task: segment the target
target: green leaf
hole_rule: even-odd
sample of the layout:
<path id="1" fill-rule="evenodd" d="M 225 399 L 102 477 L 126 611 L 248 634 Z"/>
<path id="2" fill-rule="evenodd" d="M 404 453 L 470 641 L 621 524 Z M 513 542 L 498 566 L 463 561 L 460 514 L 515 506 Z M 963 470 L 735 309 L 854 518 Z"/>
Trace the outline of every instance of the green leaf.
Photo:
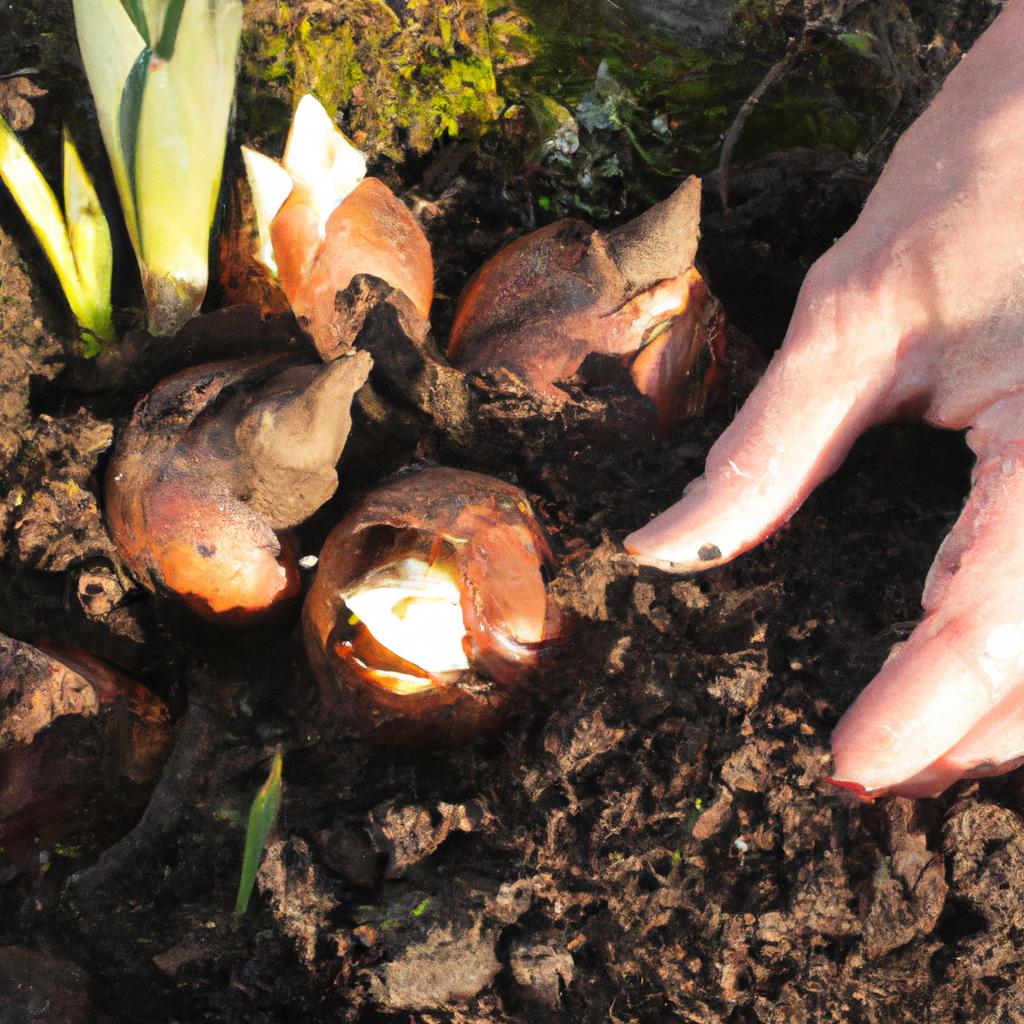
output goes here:
<path id="1" fill-rule="evenodd" d="M 159 39 L 155 48 L 157 56 L 165 60 L 170 60 L 173 56 L 184 5 L 184 0 L 170 0 L 165 15 Z"/>
<path id="2" fill-rule="evenodd" d="M 145 10 L 140 0 L 122 0 L 122 4 L 124 9 L 131 19 L 142 39 L 148 43 L 152 43 L 147 21 Z"/>
<path id="3" fill-rule="evenodd" d="M 85 333 L 81 336 L 82 348 L 83 358 L 90 359 L 96 358 L 102 352 L 102 347 L 96 337 L 91 333 Z"/>
<path id="4" fill-rule="evenodd" d="M 64 218 L 54 194 L 36 165 L 28 155 L 6 120 L 0 117 L 0 175 L 43 248 L 60 281 L 65 293 L 77 291 L 78 286 L 76 270 Z"/>
<path id="5" fill-rule="evenodd" d="M 228 121 L 232 106 L 242 18 L 242 0 L 73 0 L 79 42 L 132 243 L 139 261 L 149 314 L 149 329 L 154 334 L 173 334 L 199 307 L 207 286 L 210 236 L 221 178 Z"/>
<path id="6" fill-rule="evenodd" d="M 76 32 L 83 62 L 95 103 L 106 150 L 110 161 L 133 247 L 139 255 L 137 216 L 128 169 L 123 156 L 118 127 L 124 85 L 141 51 L 146 48 L 146 43 L 122 0 L 73 0 Z"/>
<path id="7" fill-rule="evenodd" d="M 265 845 L 273 829 L 281 804 L 282 782 L 282 756 L 279 751 L 275 755 L 269 775 L 253 801 L 249 816 L 242 869 L 235 909 L 236 917 L 246 913 Z"/>
<path id="8" fill-rule="evenodd" d="M 873 43 L 877 41 L 875 36 L 868 32 L 860 31 L 841 33 L 838 38 L 841 43 L 861 55 L 866 56 L 870 55 L 872 51 Z"/>
<path id="9" fill-rule="evenodd" d="M 71 230 L 52 190 L 5 120 L 0 116 L 0 175 L 46 253 L 74 315 L 81 325 L 104 340 L 113 339 L 110 305 L 110 241 L 109 230 L 91 183 L 70 140 L 65 135 L 65 192 L 68 217 L 76 218 Z M 80 243 L 83 267 L 77 266 L 75 245 Z"/>
<path id="10" fill-rule="evenodd" d="M 101 340 L 110 342 L 114 339 L 110 297 L 113 257 L 109 226 L 95 190 L 66 128 L 63 134 L 63 174 L 64 212 L 70 244 L 81 292 L 82 311 L 76 310 L 79 321 Z"/>
<path id="11" fill-rule="evenodd" d="M 154 47 L 159 40 L 164 31 L 168 9 L 169 0 L 141 0 L 146 16 L 150 31 L 148 39 L 149 44 Z M 201 2 L 206 4 L 207 0 L 200 0 Z M 194 4 L 196 0 L 191 0 Z"/>
<path id="12" fill-rule="evenodd" d="M 117 124 L 118 145 L 126 168 L 132 206 L 138 211 L 137 157 L 139 124 L 152 53 L 148 45 L 139 54 L 131 68 L 125 82 L 121 96 Z"/>
<path id="13" fill-rule="evenodd" d="M 139 118 L 135 160 L 135 179 L 144 281 L 150 312 L 150 332 L 156 334 L 172 334 L 195 312 L 202 300 L 207 284 L 209 243 L 219 190 L 235 82 L 235 64 L 241 33 L 242 4 L 236 0 L 206 0 L 184 4 L 171 60 L 150 62 Z"/>

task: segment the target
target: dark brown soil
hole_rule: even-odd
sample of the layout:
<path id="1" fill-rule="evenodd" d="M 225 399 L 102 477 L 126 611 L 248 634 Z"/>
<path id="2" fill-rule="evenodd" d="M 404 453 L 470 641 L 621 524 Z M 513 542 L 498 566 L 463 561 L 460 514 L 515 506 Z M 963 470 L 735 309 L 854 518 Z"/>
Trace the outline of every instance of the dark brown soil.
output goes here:
<path id="1" fill-rule="evenodd" d="M 100 482 L 113 438 L 141 393 L 178 364 L 223 356 L 255 333 L 247 314 L 215 315 L 160 352 L 137 339 L 101 363 L 83 363 L 54 284 L 8 198 L 0 196 L 0 632 L 77 643 L 127 670 L 170 702 L 177 726 L 176 744 L 142 820 L 124 836 L 76 833 L 22 865 L 0 866 L 0 1021 L 209 1022 L 357 1021 L 863 1022 L 1008 1022 L 1024 1020 L 1024 798 L 1019 775 L 957 786 L 939 800 L 861 805 L 826 785 L 830 728 L 916 618 L 926 569 L 965 494 L 970 459 L 961 438 L 903 424 L 873 431 L 779 535 L 732 565 L 687 579 L 637 569 L 621 554 L 620 537 L 677 497 L 748 387 L 758 361 L 741 347 L 732 386 L 706 418 L 658 438 L 649 409 L 611 384 L 574 392 L 563 411 L 538 406 L 506 381 L 461 382 L 396 353 L 379 363 L 357 405 L 338 496 L 301 531 L 301 553 L 312 553 L 358 495 L 405 464 L 438 463 L 492 473 L 524 488 L 551 529 L 561 570 L 552 586 L 579 623 L 568 646 L 539 680 L 536 698 L 497 735 L 454 750 L 383 751 L 344 736 L 351 724 L 323 721 L 296 621 L 252 631 L 211 627 L 139 589 L 121 564 L 104 527 Z M 724 214 L 707 195 L 702 256 L 728 311 L 766 352 L 776 345 L 807 261 L 850 223 L 874 173 L 840 156 L 791 151 L 733 173 L 734 213 Z M 491 179 L 491 168 L 443 149 L 418 182 L 445 295 L 515 226 L 530 222 L 530 198 Z M 247 916 L 232 917 L 247 811 L 276 747 L 284 750 L 284 807 Z M 262 335 L 302 347 L 285 321 L 260 329 Z M 453 303 L 442 297 L 433 324 L 443 340 Z"/>

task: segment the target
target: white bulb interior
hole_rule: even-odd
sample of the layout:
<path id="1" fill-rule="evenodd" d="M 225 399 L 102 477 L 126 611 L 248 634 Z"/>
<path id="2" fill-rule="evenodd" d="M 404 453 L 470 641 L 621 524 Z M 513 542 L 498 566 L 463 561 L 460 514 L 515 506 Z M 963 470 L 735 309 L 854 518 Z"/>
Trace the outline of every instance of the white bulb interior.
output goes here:
<path id="1" fill-rule="evenodd" d="M 365 157 L 336 126 L 320 102 L 309 93 L 299 101 L 293 117 L 283 159 L 283 167 L 292 178 L 306 186 L 310 192 L 310 200 L 317 214 L 320 239 L 324 238 L 326 222 L 333 211 L 355 188 L 366 175 Z"/>
<path id="2" fill-rule="evenodd" d="M 270 225 L 293 189 L 293 180 L 286 170 L 277 162 L 246 146 L 241 146 L 243 160 L 253 200 L 259 239 L 258 259 L 276 276 L 277 270 L 270 233 Z"/>
<path id="3" fill-rule="evenodd" d="M 394 563 L 364 578 L 354 590 L 344 597 L 345 604 L 379 643 L 403 659 L 433 675 L 466 670 L 469 666 L 463 644 L 466 634 L 457 582 L 449 570 L 438 563 L 432 565 L 418 558 L 408 558 Z"/>

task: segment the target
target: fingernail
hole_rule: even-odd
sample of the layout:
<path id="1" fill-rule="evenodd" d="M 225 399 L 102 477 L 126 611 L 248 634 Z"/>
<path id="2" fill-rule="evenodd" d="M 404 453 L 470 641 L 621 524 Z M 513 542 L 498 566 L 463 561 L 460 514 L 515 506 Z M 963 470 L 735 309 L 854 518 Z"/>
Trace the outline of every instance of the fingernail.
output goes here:
<path id="1" fill-rule="evenodd" d="M 855 782 L 842 780 L 827 777 L 822 780 L 833 786 L 846 790 L 850 792 L 863 802 L 867 803 L 871 803 L 875 800 L 875 795 L 871 794 L 863 785 Z"/>

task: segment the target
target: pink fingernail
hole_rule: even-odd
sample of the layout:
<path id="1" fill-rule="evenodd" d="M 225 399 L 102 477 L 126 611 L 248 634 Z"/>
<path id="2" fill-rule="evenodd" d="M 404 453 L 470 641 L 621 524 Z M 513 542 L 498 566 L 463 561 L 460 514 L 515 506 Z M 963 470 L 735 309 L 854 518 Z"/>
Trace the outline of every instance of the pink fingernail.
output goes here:
<path id="1" fill-rule="evenodd" d="M 841 780 L 827 777 L 822 781 L 839 788 L 844 789 L 852 793 L 861 801 L 867 803 L 871 803 L 875 800 L 875 795 L 871 794 L 863 785 L 855 782 Z"/>

